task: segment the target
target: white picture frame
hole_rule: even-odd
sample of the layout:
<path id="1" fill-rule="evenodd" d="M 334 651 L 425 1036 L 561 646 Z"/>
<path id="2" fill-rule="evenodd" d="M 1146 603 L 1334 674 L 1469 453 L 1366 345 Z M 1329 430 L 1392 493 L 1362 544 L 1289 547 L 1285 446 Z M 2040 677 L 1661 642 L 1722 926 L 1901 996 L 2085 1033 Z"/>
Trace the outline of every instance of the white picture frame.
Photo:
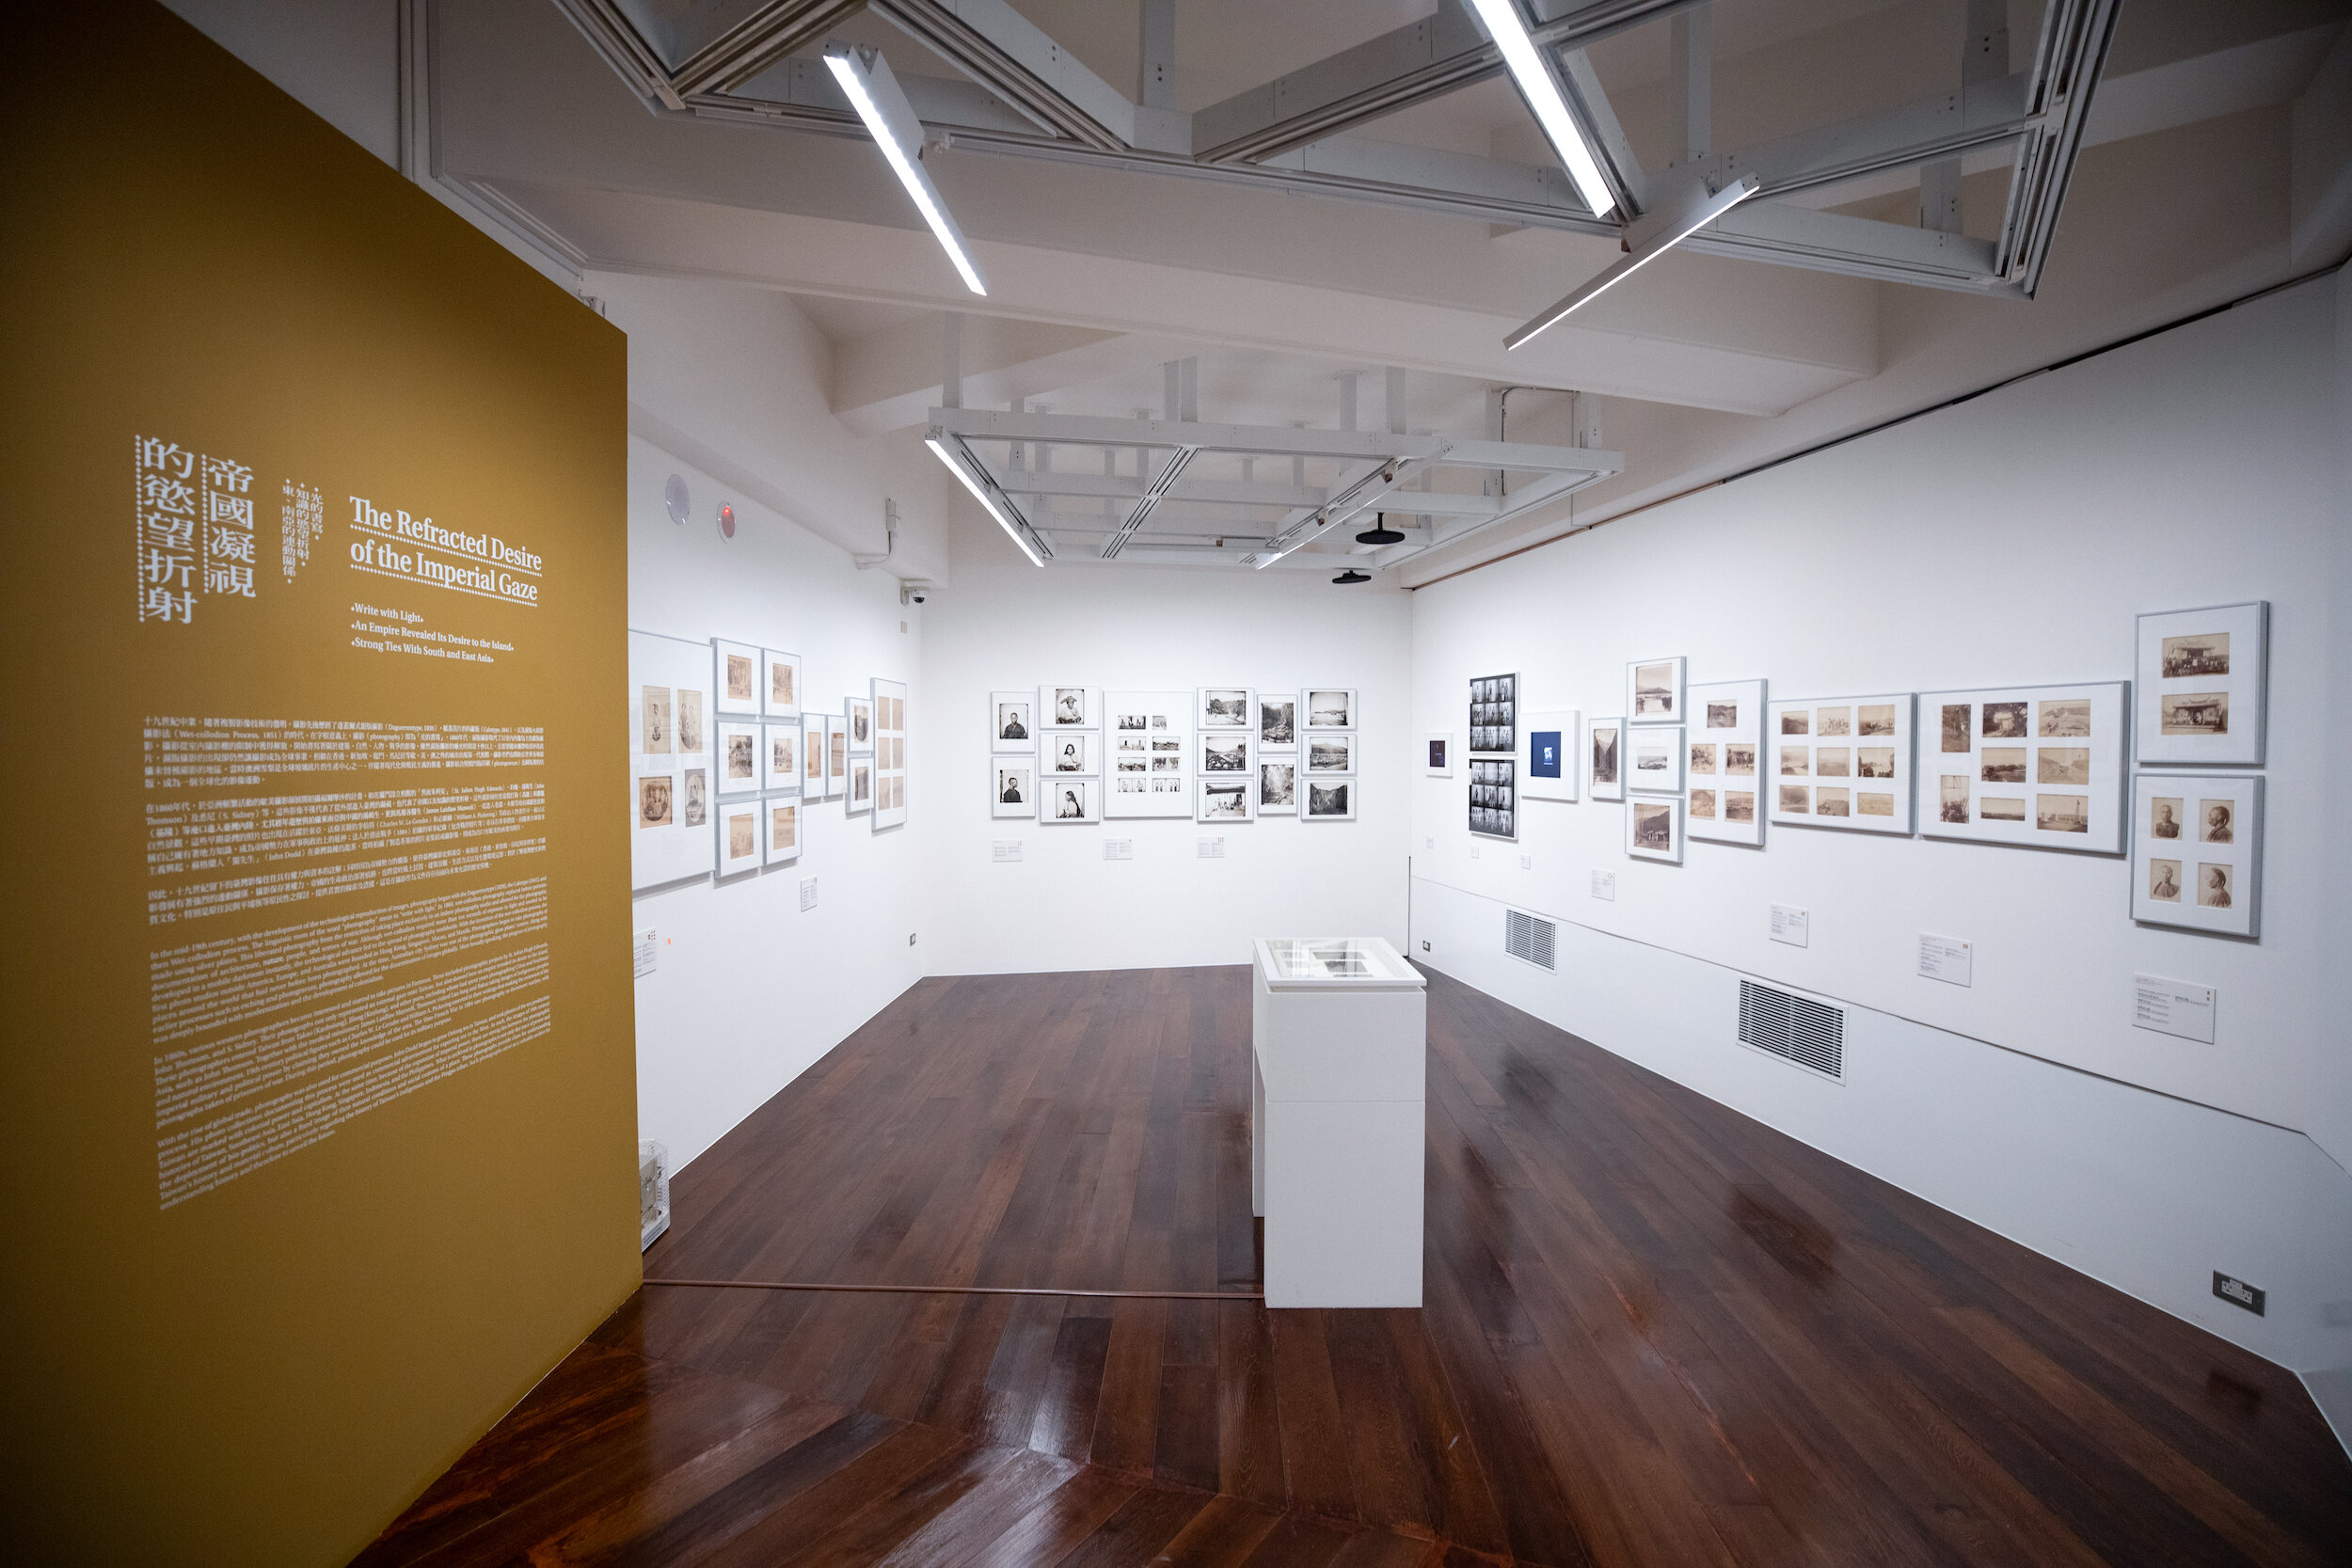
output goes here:
<path id="1" fill-rule="evenodd" d="M 760 755 L 761 789 L 767 793 L 801 793 L 800 744 L 801 725 L 797 719 L 788 722 L 762 724 L 761 729 Z"/>
<path id="2" fill-rule="evenodd" d="M 1095 732 L 1068 731 L 1056 733 L 1041 742 L 1038 760 L 1041 776 L 1049 778 L 1096 776 L 1101 772 L 1100 736 Z"/>
<path id="3" fill-rule="evenodd" d="M 1471 757 L 1506 755 L 1516 760 L 1518 750 L 1518 698 L 1520 682 L 1518 672 L 1471 678 L 1469 683 L 1468 727 L 1465 733 L 1466 753 Z"/>
<path id="4" fill-rule="evenodd" d="M 1914 832 L 1918 752 L 1915 740 L 1916 698 L 1905 691 L 1769 702 L 1767 708 L 1763 785 L 1769 820 L 1774 825 L 1815 827 L 1907 836 Z M 1881 767 L 1893 767 L 1892 778 L 1880 775 Z"/>
<path id="5" fill-rule="evenodd" d="M 1305 774 L 1322 776 L 1352 774 L 1357 771 L 1357 736 L 1351 732 L 1327 730 L 1307 735 L 1302 742 L 1301 759 Z"/>
<path id="6" fill-rule="evenodd" d="M 1687 761 L 1684 725 L 1652 725 L 1631 727 L 1628 736 L 1626 787 L 1629 793 L 1640 795 L 1679 795 L 1683 792 Z"/>
<path id="7" fill-rule="evenodd" d="M 803 663 L 800 655 L 763 648 L 760 652 L 761 661 L 759 711 L 763 717 L 772 720 L 797 718 L 802 710 L 805 690 Z"/>
<path id="8" fill-rule="evenodd" d="M 1038 735 L 1099 729 L 1102 721 L 1103 689 L 1074 684 L 1040 686 L 1037 693 L 1032 730 Z"/>
<path id="9" fill-rule="evenodd" d="M 1593 717 L 1585 725 L 1586 737 L 1583 747 L 1583 763 L 1588 794 L 1593 800 L 1621 801 L 1626 795 L 1625 775 L 1628 765 L 1625 742 L 1629 729 L 1622 716 Z"/>
<path id="10" fill-rule="evenodd" d="M 713 694 L 712 714 L 757 717 L 762 711 L 761 695 L 764 684 L 763 651 L 757 647 L 714 637 L 710 643 L 712 657 L 710 682 Z"/>
<path id="11" fill-rule="evenodd" d="M 1454 736 L 1453 732 L 1445 730 L 1423 731 L 1422 739 L 1423 772 L 1425 776 L 1435 778 L 1450 778 L 1453 772 Z"/>
<path id="12" fill-rule="evenodd" d="M 1236 686 L 1197 688 L 1193 722 L 1195 729 L 1201 732 L 1239 733 L 1247 736 L 1254 734 L 1257 718 L 1255 689 Z"/>
<path id="13" fill-rule="evenodd" d="M 898 828 L 907 821 L 907 684 L 875 676 L 869 682 L 876 734 L 874 800 L 870 819 L 871 830 L 878 832 Z"/>
<path id="14" fill-rule="evenodd" d="M 1352 776 L 1339 777 L 1301 777 L 1298 794 L 1297 815 L 1300 820 L 1311 822 L 1351 822 L 1356 819 L 1358 779 Z"/>
<path id="15" fill-rule="evenodd" d="M 1192 762 L 1189 723 L 1194 698 L 1189 690 L 1120 690 L 1105 691 L 1101 771 L 1106 782 L 1103 808 L 1104 818 L 1190 817 L 1195 811 L 1188 781 Z"/>
<path id="16" fill-rule="evenodd" d="M 2263 766 L 2266 748 L 2266 691 L 2269 603 L 2257 600 L 2201 609 L 2143 613 L 2137 617 L 2136 756 L 2142 765 L 2188 765 Z"/>
<path id="17" fill-rule="evenodd" d="M 850 816 L 868 816 L 872 810 L 875 793 L 876 771 L 872 755 L 853 753 L 848 756 L 844 796 L 846 815 Z"/>
<path id="18" fill-rule="evenodd" d="M 1575 802 L 1581 796 L 1581 715 L 1579 709 L 1530 709 L 1520 728 L 1518 753 L 1519 795 L 1525 800 Z"/>
<path id="19" fill-rule="evenodd" d="M 1237 823 L 1256 820 L 1255 801 L 1257 782 L 1253 771 L 1239 774 L 1200 775 L 1194 781 L 1195 821 L 1201 823 Z"/>
<path id="20" fill-rule="evenodd" d="M 1218 778 L 1250 779 L 1254 777 L 1255 751 L 1253 737 L 1248 730 L 1230 730 L 1196 734 L 1193 753 L 1196 775 L 1204 780 Z"/>
<path id="21" fill-rule="evenodd" d="M 1299 723 L 1298 693 L 1289 691 L 1261 690 L 1256 694 L 1255 706 L 1258 717 L 1255 731 L 1257 748 L 1261 752 L 1295 751 L 1298 742 Z"/>
<path id="22" fill-rule="evenodd" d="M 796 862 L 801 856 L 802 802 L 799 798 L 770 797 L 761 802 L 762 847 L 762 863 L 769 865 Z"/>
<path id="23" fill-rule="evenodd" d="M 712 802 L 710 678 L 713 668 L 709 644 L 631 629 L 628 635 L 628 687 L 626 701 L 631 763 L 629 772 L 631 891 L 644 890 L 711 873 L 714 865 L 709 813 Z M 649 779 L 667 780 L 667 800 L 653 799 L 662 792 L 641 782 Z"/>
<path id="24" fill-rule="evenodd" d="M 1022 690 L 999 690 L 989 693 L 992 752 L 1007 753 L 1034 752 L 1037 742 L 1035 719 L 1038 692 L 1035 688 Z"/>
<path id="25" fill-rule="evenodd" d="M 723 878 L 756 870 L 764 862 L 764 841 L 760 825 L 766 800 L 756 795 L 721 800 L 714 814 L 718 877 Z"/>
<path id="26" fill-rule="evenodd" d="M 2259 774 L 2140 772 L 2135 776 L 2130 812 L 2133 839 L 2131 912 L 2137 922 L 2258 941 L 2265 781 Z M 2167 811 L 2176 832 L 2162 833 Z"/>
<path id="27" fill-rule="evenodd" d="M 765 770 L 761 754 L 763 725 L 755 721 L 722 719 L 714 725 L 713 792 L 718 798 L 728 799 L 740 795 L 757 793 L 763 788 Z"/>
<path id="28" fill-rule="evenodd" d="M 1301 782 L 1298 760 L 1294 752 L 1279 752 L 1270 756 L 1262 753 L 1257 762 L 1257 783 L 1254 808 L 1261 816 L 1269 817 L 1303 814 L 1304 805 L 1299 793 Z"/>
<path id="29" fill-rule="evenodd" d="M 1466 760 L 1467 778 L 1466 824 L 1474 836 L 1517 841 L 1518 778 L 1516 757 L 1471 757 Z"/>
<path id="30" fill-rule="evenodd" d="M 1685 801 L 1679 797 L 1634 794 L 1625 803 L 1625 851 L 1629 857 L 1679 864 L 1683 859 Z"/>
<path id="31" fill-rule="evenodd" d="M 848 776 L 848 731 L 845 717 L 837 714 L 823 715 L 825 729 L 825 800 L 838 800 L 844 797 Z"/>
<path id="32" fill-rule="evenodd" d="M 1360 694 L 1359 689 L 1331 686 L 1314 686 L 1301 689 L 1297 695 L 1297 715 L 1301 733 L 1350 731 L 1359 728 Z"/>
<path id="33" fill-rule="evenodd" d="M 2093 854 L 2122 855 L 2127 850 L 2129 682 L 2103 682 L 1920 692 L 1923 731 L 1920 746 L 1921 832 L 1926 835 Z"/>
<path id="34" fill-rule="evenodd" d="M 801 719 L 802 732 L 802 794 L 804 799 L 822 800 L 826 796 L 825 776 L 826 723 L 824 715 L 803 712 Z"/>
<path id="35" fill-rule="evenodd" d="M 997 818 L 1035 818 L 1038 813 L 1038 781 L 1034 756 L 1015 753 L 992 756 L 991 781 L 991 816 Z"/>
<path id="36" fill-rule="evenodd" d="M 844 717 L 849 735 L 849 749 L 851 755 L 870 755 L 874 752 L 876 736 L 874 705 L 870 697 L 851 696 L 846 699 Z"/>
<path id="37" fill-rule="evenodd" d="M 1626 667 L 1626 721 L 1631 726 L 1684 723 L 1686 690 L 1686 658 L 1682 655 L 1629 661 Z"/>
<path id="38" fill-rule="evenodd" d="M 1102 820 L 1102 780 L 1090 777 L 1062 777 L 1041 780 L 1040 787 L 1041 800 L 1039 820 L 1043 823 L 1065 825 L 1099 824 Z M 1070 811 L 1070 802 L 1074 799 L 1076 808 Z"/>
<path id="39" fill-rule="evenodd" d="M 1686 686 L 1684 832 L 1690 838 L 1761 846 L 1768 816 L 1768 752 L 1764 741 L 1768 684 L 1760 680 L 1692 683 Z"/>

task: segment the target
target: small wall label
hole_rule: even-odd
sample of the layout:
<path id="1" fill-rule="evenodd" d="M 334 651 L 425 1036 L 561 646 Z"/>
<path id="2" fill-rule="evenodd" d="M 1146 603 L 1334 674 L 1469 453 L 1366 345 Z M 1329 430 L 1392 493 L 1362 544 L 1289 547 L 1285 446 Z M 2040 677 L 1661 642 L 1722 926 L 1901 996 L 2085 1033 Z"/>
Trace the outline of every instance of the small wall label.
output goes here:
<path id="1" fill-rule="evenodd" d="M 1606 901 L 1614 901 L 1615 892 L 1614 873 L 1594 870 L 1589 873 L 1589 892 L 1592 898 Z"/>
<path id="2" fill-rule="evenodd" d="M 1919 937 L 1917 973 L 1921 976 L 1962 987 L 1972 986 L 1972 942 L 1960 939 L 1921 933 Z"/>
<path id="3" fill-rule="evenodd" d="M 1804 948 L 1809 947 L 1809 911 L 1797 907 L 1774 904 L 1770 907 L 1770 939 L 1775 942 Z"/>
<path id="4" fill-rule="evenodd" d="M 2214 1043 L 2215 988 L 2144 974 L 2134 974 L 2134 1026 L 2207 1044 Z"/>

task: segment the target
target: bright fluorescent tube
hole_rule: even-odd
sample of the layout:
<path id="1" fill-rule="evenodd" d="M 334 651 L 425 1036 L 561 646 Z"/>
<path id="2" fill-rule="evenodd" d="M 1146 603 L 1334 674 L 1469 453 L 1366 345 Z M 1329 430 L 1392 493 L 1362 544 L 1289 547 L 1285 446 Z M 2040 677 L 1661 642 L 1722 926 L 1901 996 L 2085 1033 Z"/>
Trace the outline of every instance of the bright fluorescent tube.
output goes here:
<path id="1" fill-rule="evenodd" d="M 1751 173 L 1685 210 L 1665 237 L 1627 254 L 1505 338 L 1505 350 L 1516 349 L 1612 288 L 1759 190 L 1759 180 Z"/>
<path id="2" fill-rule="evenodd" d="M 926 436 L 926 443 L 938 458 L 964 485 L 984 508 L 1001 526 L 1034 566 L 1043 567 L 1044 562 L 1005 510 L 937 437 Z"/>
<path id="3" fill-rule="evenodd" d="M 1555 81 L 1528 33 L 1515 0 L 1470 0 L 1502 55 L 1506 66 L 1584 200 L 1597 216 L 1607 216 L 1616 202 Z"/>
<path id="4" fill-rule="evenodd" d="M 848 45 L 834 44 L 827 48 L 825 59 L 837 82 L 971 292 L 983 297 L 988 293 L 961 233 L 918 159 L 923 142 L 920 122 L 879 52 L 862 58 Z"/>

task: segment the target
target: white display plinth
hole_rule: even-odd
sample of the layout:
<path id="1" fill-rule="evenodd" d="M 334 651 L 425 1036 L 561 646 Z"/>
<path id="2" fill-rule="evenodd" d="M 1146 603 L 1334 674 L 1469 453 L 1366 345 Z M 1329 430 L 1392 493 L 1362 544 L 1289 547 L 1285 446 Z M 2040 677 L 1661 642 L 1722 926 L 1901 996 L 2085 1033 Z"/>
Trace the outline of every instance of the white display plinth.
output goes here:
<path id="1" fill-rule="evenodd" d="M 1268 1307 L 1419 1307 L 1422 1304 L 1426 1056 L 1425 978 L 1381 939 L 1260 939 L 1256 940 L 1253 982 L 1253 1212 L 1264 1219 L 1264 1299 Z"/>

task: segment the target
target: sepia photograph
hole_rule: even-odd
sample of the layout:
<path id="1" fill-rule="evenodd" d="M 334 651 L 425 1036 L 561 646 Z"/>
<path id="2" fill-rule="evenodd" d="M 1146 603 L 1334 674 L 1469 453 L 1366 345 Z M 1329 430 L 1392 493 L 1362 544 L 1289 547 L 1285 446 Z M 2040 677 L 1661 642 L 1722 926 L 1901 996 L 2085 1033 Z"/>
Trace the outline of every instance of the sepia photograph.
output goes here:
<path id="1" fill-rule="evenodd" d="M 2234 869 L 2227 864 L 2201 863 L 2198 869 L 2198 905 L 2207 908 L 2228 909 L 2233 907 Z"/>
<path id="2" fill-rule="evenodd" d="M 802 750 L 803 794 L 821 794 L 824 775 L 824 756 L 826 723 L 824 716 L 803 714 L 802 721 Z M 723 725 L 721 731 L 723 742 L 727 729 Z"/>
<path id="3" fill-rule="evenodd" d="M 2229 734 L 2229 695 L 2225 691 L 2190 694 L 2162 694 L 2159 699 L 2159 713 L 2162 734 L 2169 736 L 2223 736 Z"/>
<path id="4" fill-rule="evenodd" d="M 1246 729 L 1250 725 L 1249 694 L 1246 689 L 1200 689 L 1199 692 L 1199 712 L 1198 727 L 1204 729 Z"/>
<path id="5" fill-rule="evenodd" d="M 994 739 L 998 742 L 1026 743 L 1033 739 L 1030 724 L 1031 702 L 1026 698 L 1000 698 L 995 703 Z"/>
<path id="6" fill-rule="evenodd" d="M 1311 737 L 1308 742 L 1306 771 L 1310 773 L 1345 773 L 1353 771 L 1352 761 L 1354 736 L 1350 735 L 1326 735 Z"/>
<path id="7" fill-rule="evenodd" d="M 1306 694 L 1307 712 L 1306 722 L 1309 729 L 1349 729 L 1354 727 L 1355 691 L 1344 689 L 1310 689 Z"/>
<path id="8" fill-rule="evenodd" d="M 1669 745 L 1637 739 L 1634 750 L 1634 774 L 1636 779 L 1662 780 L 1671 776 L 1673 769 L 1673 749 Z"/>
<path id="9" fill-rule="evenodd" d="M 1596 724 L 1592 731 L 1592 778 L 1596 784 L 1614 784 L 1618 778 L 1620 732 L 1615 725 Z"/>
<path id="10" fill-rule="evenodd" d="M 1736 701 L 1718 701 L 1710 699 L 1706 705 L 1705 729 L 1735 729 L 1740 727 L 1740 704 Z"/>
<path id="11" fill-rule="evenodd" d="M 1973 749 L 1971 705 L 1965 704 L 1941 704 L 1940 748 L 1944 753 L 1966 753 Z"/>
<path id="12" fill-rule="evenodd" d="M 854 751 L 864 752 L 871 750 L 874 734 L 872 705 L 869 698 L 851 697 L 847 700 L 847 708 L 850 748 Z"/>
<path id="13" fill-rule="evenodd" d="M 1641 720 L 1668 720 L 1677 717 L 1677 669 L 1673 662 L 1636 664 L 1633 670 L 1632 717 Z"/>
<path id="14" fill-rule="evenodd" d="M 2035 797 L 2035 826 L 2039 831 L 2081 833 L 2089 832 L 2089 800 L 2087 796 L 2040 794 Z"/>
<path id="15" fill-rule="evenodd" d="M 1851 816 L 1851 792 L 1845 788 L 1821 787 L 1816 790 L 1815 816 L 1826 817 L 1847 817 Z"/>
<path id="16" fill-rule="evenodd" d="M 1724 773 L 1727 776 L 1754 776 L 1756 770 L 1756 747 L 1751 742 L 1725 742 L 1724 752 Z"/>
<path id="17" fill-rule="evenodd" d="M 2029 734 L 2027 703 L 2020 701 L 1987 703 L 1982 705 L 1981 736 L 1988 738 L 2024 738 Z"/>
<path id="18" fill-rule="evenodd" d="M 2234 842 L 2234 804 L 2228 800 L 2204 800 L 2201 801 L 2199 841 L 2210 844 L 2230 844 Z"/>
<path id="19" fill-rule="evenodd" d="M 1890 704 L 1866 704 L 1859 706 L 1857 712 L 1858 735 L 1865 737 L 1889 737 L 1897 733 L 1898 705 Z"/>
<path id="20" fill-rule="evenodd" d="M 1654 853 L 1671 852 L 1673 846 L 1674 814 L 1671 802 L 1636 801 L 1631 804 L 1631 842 L 1634 848 Z"/>
<path id="21" fill-rule="evenodd" d="M 800 733 L 797 725 L 767 726 L 768 771 L 765 786 L 771 789 L 797 786 L 799 776 L 797 747 Z"/>
<path id="22" fill-rule="evenodd" d="M 647 754 L 670 754 L 674 749 L 671 726 L 671 689 L 665 687 L 644 686 L 641 691 L 641 752 Z"/>
<path id="23" fill-rule="evenodd" d="M 1985 747 L 1979 754 L 1979 777 L 1982 782 L 1995 784 L 2022 784 L 2027 780 L 2027 749 L 2023 747 Z"/>
<path id="24" fill-rule="evenodd" d="M 1977 805 L 1979 820 L 1987 822 L 2012 822 L 2023 823 L 2026 819 L 2025 800 L 2021 798 L 2006 798 L 1979 797 Z"/>
<path id="25" fill-rule="evenodd" d="M 748 784 L 758 777 L 755 730 L 751 727 L 723 727 L 723 778 L 728 782 Z"/>
<path id="26" fill-rule="evenodd" d="M 2164 902 L 2178 903 L 2181 898 L 2181 863 L 2178 860 L 2152 859 L 2150 863 L 2148 897 Z"/>
<path id="27" fill-rule="evenodd" d="M 731 811 L 726 817 L 727 862 L 732 865 L 742 863 L 755 859 L 757 854 L 758 818 L 755 809 L 744 808 Z"/>
<path id="28" fill-rule="evenodd" d="M 2039 748 L 2036 756 L 2036 783 L 2072 785 L 2087 787 L 2090 784 L 2090 752 L 2087 747 L 2045 747 Z"/>
<path id="29" fill-rule="evenodd" d="M 1809 710 L 1798 709 L 1784 712 L 1781 717 L 1779 733 L 1784 736 L 1804 736 L 1809 734 Z"/>
<path id="30" fill-rule="evenodd" d="M 675 693 L 675 727 L 676 748 L 679 753 L 691 754 L 700 752 L 705 749 L 704 731 L 704 692 L 699 689 L 678 688 Z"/>
<path id="31" fill-rule="evenodd" d="M 1890 747 L 1858 747 L 1855 752 L 1856 778 L 1889 780 L 1894 779 L 1896 770 L 1895 749 Z"/>
<path id="32" fill-rule="evenodd" d="M 1778 786 L 1777 810 L 1784 814 L 1811 815 L 1810 791 L 1809 786 L 1782 784 Z"/>
<path id="33" fill-rule="evenodd" d="M 707 826 L 707 784 L 706 768 L 696 768 L 684 770 L 683 825 L 690 827 Z"/>
<path id="34" fill-rule="evenodd" d="M 794 663 L 786 657 L 771 658 L 769 664 L 770 690 L 768 699 L 771 708 L 793 708 L 798 706 Z"/>
<path id="35" fill-rule="evenodd" d="M 847 729 L 838 719 L 830 719 L 827 728 L 828 753 L 827 775 L 829 785 L 837 784 L 847 777 Z"/>
<path id="36" fill-rule="evenodd" d="M 2041 700 L 2037 705 L 2037 722 L 2039 736 L 2045 738 L 2089 738 L 2091 733 L 2091 705 L 2089 699 Z"/>
<path id="37" fill-rule="evenodd" d="M 1092 736 L 1081 734 L 1055 736 L 1047 744 L 1046 751 L 1051 760 L 1051 771 L 1057 774 L 1083 775 L 1093 772 L 1094 768 L 1089 759 Z"/>
<path id="38" fill-rule="evenodd" d="M 1712 775 L 1718 772 L 1719 743 L 1693 742 L 1690 745 L 1688 765 L 1690 773 Z"/>
<path id="39" fill-rule="evenodd" d="M 1780 748 L 1779 773 L 1784 776 L 1807 776 L 1810 772 L 1810 750 L 1805 747 L 1793 747 L 1785 745 Z"/>
<path id="40" fill-rule="evenodd" d="M 1293 810 L 1295 806 L 1295 764 L 1290 761 L 1267 761 L 1260 764 L 1260 784 L 1258 804 L 1261 810 Z"/>
<path id="41" fill-rule="evenodd" d="M 1260 695 L 1258 738 L 1262 748 L 1287 749 L 1295 744 L 1295 699 L 1288 695 L 1275 696 Z"/>
<path id="42" fill-rule="evenodd" d="M 852 762 L 850 782 L 850 809 L 854 811 L 870 804 L 872 796 L 872 771 L 870 760 L 857 759 Z"/>
<path id="43" fill-rule="evenodd" d="M 755 688 L 755 659 L 752 655 L 729 653 L 723 656 L 724 671 L 724 693 L 731 706 L 750 706 L 757 702 Z"/>
<path id="44" fill-rule="evenodd" d="M 1818 736 L 1847 736 L 1851 735 L 1851 708 L 1847 706 L 1817 708 L 1814 712 L 1814 734 Z"/>
<path id="45" fill-rule="evenodd" d="M 1753 823 L 1756 819 L 1756 795 L 1751 791 L 1724 791 L 1723 819 L 1729 823 Z"/>
<path id="46" fill-rule="evenodd" d="M 1204 780 L 1200 783 L 1199 819 L 1206 821 L 1241 821 L 1249 818 L 1247 782 Z"/>
<path id="47" fill-rule="evenodd" d="M 1851 776 L 1851 748 L 1822 746 L 1815 749 L 1814 775 L 1822 778 L 1843 778 Z"/>
<path id="48" fill-rule="evenodd" d="M 2182 798 L 2156 797 L 2152 800 L 2149 828 L 2150 836 L 2156 839 L 2176 840 L 2182 837 L 2184 817 L 2184 801 Z"/>
<path id="49" fill-rule="evenodd" d="M 2225 631 L 2194 635 L 2169 636 L 2161 639 L 2161 668 L 2163 679 L 2174 679 L 2230 673 L 2230 634 Z"/>
<path id="50" fill-rule="evenodd" d="M 1886 792 L 1858 791 L 1856 795 L 1856 812 L 1858 816 L 1890 817 L 1894 816 L 1894 797 Z"/>
<path id="51" fill-rule="evenodd" d="M 1690 817 L 1715 820 L 1717 816 L 1717 792 L 1710 788 L 1694 788 L 1690 791 L 1688 812 Z"/>
<path id="52" fill-rule="evenodd" d="M 639 781 L 639 827 L 644 828 L 668 827 L 673 821 L 673 779 L 667 775 L 643 776 Z"/>
<path id="53" fill-rule="evenodd" d="M 769 851 L 771 856 L 780 856 L 797 848 L 797 824 L 798 803 L 793 801 L 778 801 L 770 804 L 770 839 Z"/>
<path id="54" fill-rule="evenodd" d="M 1245 738 L 1203 736 L 1200 741 L 1200 771 L 1205 774 L 1247 772 L 1248 764 L 1248 747 Z"/>
<path id="55" fill-rule="evenodd" d="M 1307 794 L 1304 816 L 1307 820 L 1336 820 L 1351 818 L 1353 815 L 1353 780 L 1343 779 L 1325 782 L 1309 781 L 1306 786 Z"/>
<path id="56" fill-rule="evenodd" d="M 1122 710 L 1114 714 L 1114 728 L 1123 734 L 1129 732 L 1146 732 L 1150 727 L 1150 717 L 1146 712 Z"/>
<path id="57" fill-rule="evenodd" d="M 1970 820 L 1970 780 L 1964 775 L 1942 775 L 1939 779 L 1939 821 L 1955 824 L 1967 824 Z"/>

